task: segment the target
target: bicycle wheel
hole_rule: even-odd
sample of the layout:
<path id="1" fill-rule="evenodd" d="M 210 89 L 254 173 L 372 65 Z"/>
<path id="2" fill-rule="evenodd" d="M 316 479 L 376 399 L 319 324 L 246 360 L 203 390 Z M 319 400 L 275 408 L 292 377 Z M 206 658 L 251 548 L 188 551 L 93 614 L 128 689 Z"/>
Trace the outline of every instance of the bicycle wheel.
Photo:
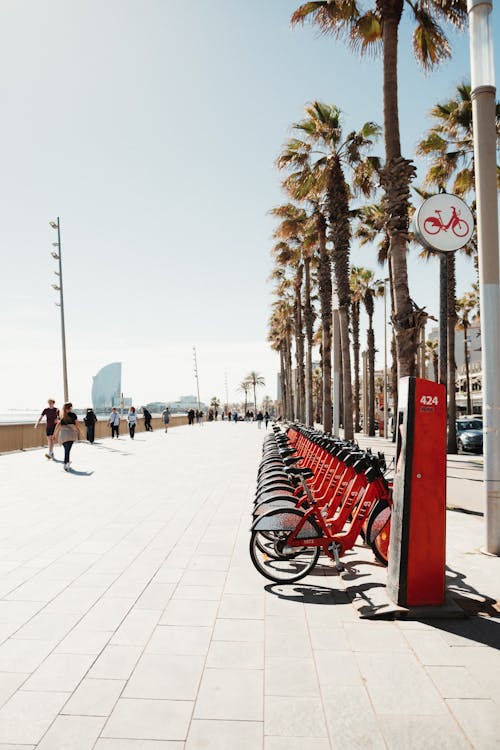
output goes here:
<path id="1" fill-rule="evenodd" d="M 370 545 L 373 552 L 378 561 L 387 567 L 390 536 L 390 530 L 391 508 L 385 501 L 375 508 L 368 521 L 366 535 L 367 541 Z"/>
<path id="2" fill-rule="evenodd" d="M 433 235 L 438 233 L 441 229 L 441 223 L 434 217 L 428 217 L 424 222 L 424 228 L 427 233 Z"/>
<path id="3" fill-rule="evenodd" d="M 256 569 L 268 579 L 278 583 L 292 583 L 301 579 L 310 573 L 316 565 L 321 551 L 319 546 L 294 548 L 291 554 L 283 554 L 282 550 L 286 545 L 286 541 L 303 516 L 299 510 L 292 511 L 273 512 L 273 516 L 278 526 L 281 520 L 275 516 L 286 516 L 286 523 L 281 524 L 287 529 L 274 531 L 274 543 L 269 538 L 269 529 L 264 538 L 258 529 L 253 529 L 250 540 L 250 557 Z M 307 525 L 307 538 L 318 538 L 322 536 L 321 531 L 313 519 L 309 519 Z"/>
<path id="4" fill-rule="evenodd" d="M 455 235 L 460 238 L 464 237 L 468 234 L 469 230 L 469 226 L 467 222 L 462 219 L 458 219 L 452 226 L 452 230 Z"/>

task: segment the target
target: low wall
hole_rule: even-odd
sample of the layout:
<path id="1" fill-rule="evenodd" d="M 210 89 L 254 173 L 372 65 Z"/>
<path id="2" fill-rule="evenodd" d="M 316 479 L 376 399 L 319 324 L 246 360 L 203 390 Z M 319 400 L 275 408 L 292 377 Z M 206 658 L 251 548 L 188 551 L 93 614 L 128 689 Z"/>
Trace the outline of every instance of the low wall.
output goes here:
<path id="1" fill-rule="evenodd" d="M 45 423 L 43 422 L 36 428 L 34 423 L 0 424 L 0 453 L 21 450 L 44 447 L 48 444 L 45 432 Z M 110 428 L 107 421 L 98 421 L 95 426 L 95 438 L 97 439 L 111 436 Z M 169 428 L 187 424 L 187 415 L 170 416 Z M 162 417 L 153 417 L 152 423 L 153 429 L 164 429 Z M 120 435 L 128 435 L 128 425 L 126 419 L 121 419 L 120 430 Z M 139 416 L 136 432 L 145 432 L 143 418 Z M 82 439 L 86 439 L 86 429 L 80 417 L 79 421 Z"/>

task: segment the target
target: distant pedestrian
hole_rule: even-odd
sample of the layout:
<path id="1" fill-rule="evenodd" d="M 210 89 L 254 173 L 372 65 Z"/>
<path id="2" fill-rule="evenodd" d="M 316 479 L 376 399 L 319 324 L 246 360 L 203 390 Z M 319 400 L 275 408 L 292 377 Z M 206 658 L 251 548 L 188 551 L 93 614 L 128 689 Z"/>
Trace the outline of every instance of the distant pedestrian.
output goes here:
<path id="1" fill-rule="evenodd" d="M 97 417 L 95 413 L 92 408 L 88 408 L 86 415 L 83 420 L 86 427 L 86 432 L 87 440 L 90 444 L 94 444 L 95 434 L 95 425 L 97 421 Z"/>
<path id="2" fill-rule="evenodd" d="M 260 410 L 257 414 L 256 419 L 258 423 L 258 427 L 260 430 L 262 426 L 262 422 L 264 418 L 264 416 Z"/>
<path id="3" fill-rule="evenodd" d="M 48 452 L 44 455 L 49 459 L 54 459 L 54 434 L 57 423 L 59 419 L 59 411 L 55 406 L 55 400 L 50 398 L 48 401 L 48 407 L 44 408 L 38 420 L 35 425 L 35 430 L 39 425 L 41 421 L 45 416 L 46 424 L 46 433 L 48 445 Z"/>
<path id="4" fill-rule="evenodd" d="M 72 410 L 72 403 L 68 402 L 63 405 L 60 421 L 59 420 L 54 433 L 54 439 L 59 440 L 64 449 L 64 470 L 69 472 L 71 463 L 70 460 L 70 454 L 74 442 L 79 439 L 80 435 L 77 416 Z"/>
<path id="5" fill-rule="evenodd" d="M 196 419 L 198 424 L 202 425 L 203 421 L 203 411 L 199 410 L 197 410 L 196 413 Z"/>
<path id="6" fill-rule="evenodd" d="M 152 416 L 150 412 L 146 407 L 142 407 L 142 409 L 144 417 L 145 431 L 153 431 L 153 429 L 151 425 Z"/>
<path id="7" fill-rule="evenodd" d="M 134 439 L 135 431 L 137 424 L 137 418 L 135 406 L 131 406 L 128 413 L 127 417 L 129 432 L 131 439 Z"/>
<path id="8" fill-rule="evenodd" d="M 236 423 L 237 423 L 238 419 L 238 415 L 237 411 L 234 411 L 232 415 L 233 422 Z"/>
<path id="9" fill-rule="evenodd" d="M 264 415 L 264 418 L 266 430 L 268 428 L 268 424 L 270 420 L 270 416 L 268 412 L 267 410 Z"/>
<path id="10" fill-rule="evenodd" d="M 118 413 L 116 407 L 113 407 L 108 419 L 109 424 L 111 428 L 111 437 L 119 438 L 120 415 Z"/>
<path id="11" fill-rule="evenodd" d="M 232 416 L 232 412 L 230 411 L 228 411 L 228 413 L 227 417 L 229 422 L 231 422 Z"/>
<path id="12" fill-rule="evenodd" d="M 193 409 L 189 409 L 188 412 L 188 424 L 193 426 L 195 417 L 195 412 Z"/>
<path id="13" fill-rule="evenodd" d="M 167 405 L 162 413 L 162 418 L 165 430 L 165 433 L 169 432 L 168 431 L 168 427 L 170 419 L 170 412 L 168 407 Z"/>

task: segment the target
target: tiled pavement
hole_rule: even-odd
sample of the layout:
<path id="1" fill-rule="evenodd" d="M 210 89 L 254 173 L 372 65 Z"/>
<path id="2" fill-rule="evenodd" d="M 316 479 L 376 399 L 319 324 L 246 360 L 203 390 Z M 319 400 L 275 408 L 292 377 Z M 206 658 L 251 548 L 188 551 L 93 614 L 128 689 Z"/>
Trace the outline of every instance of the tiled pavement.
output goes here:
<path id="1" fill-rule="evenodd" d="M 60 463 L 46 462 L 41 451 L 1 456 L 0 602 L 0 750 L 314 750 L 367 748 L 412 749 L 500 749 L 500 623 L 492 602 L 484 601 L 475 592 L 500 599 L 499 560 L 479 555 L 483 519 L 449 513 L 449 567 L 462 588 L 475 598 L 483 616 L 464 621 L 380 622 L 360 620 L 331 567 L 321 568 L 315 576 L 288 587 L 270 585 L 253 570 L 247 552 L 250 507 L 262 436 L 255 425 L 218 423 L 139 435 L 74 448 L 74 473 L 65 474 Z"/>

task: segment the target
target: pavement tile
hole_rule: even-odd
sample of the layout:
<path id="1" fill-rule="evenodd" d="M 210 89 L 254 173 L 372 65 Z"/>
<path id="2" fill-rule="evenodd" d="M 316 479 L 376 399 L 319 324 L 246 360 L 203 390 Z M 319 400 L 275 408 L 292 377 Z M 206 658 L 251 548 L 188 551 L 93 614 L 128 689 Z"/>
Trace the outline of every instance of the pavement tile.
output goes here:
<path id="1" fill-rule="evenodd" d="M 142 646 L 107 645 L 104 649 L 90 671 L 88 676 L 93 678 L 112 679 L 128 679 L 132 672 L 142 652 Z"/>
<path id="2" fill-rule="evenodd" d="M 29 676 L 29 674 L 21 673 L 0 672 L 0 706 L 4 704 L 19 688 Z"/>
<path id="3" fill-rule="evenodd" d="M 256 642 L 264 642 L 264 621 L 229 619 L 217 619 L 215 625 L 212 640 L 229 641 Z"/>
<path id="4" fill-rule="evenodd" d="M 500 715 L 497 704 L 490 700 L 459 700 L 454 699 L 446 701 L 456 720 L 471 743 L 475 750 L 491 750 L 500 746 Z"/>
<path id="5" fill-rule="evenodd" d="M 196 719 L 191 722 L 185 750 L 235 750 L 263 750 L 263 722 L 210 720 L 200 720 Z"/>
<path id="6" fill-rule="evenodd" d="M 305 738 L 302 737 L 298 738 L 271 736 L 266 736 L 264 742 L 264 750 L 332 750 L 328 739 L 316 738 L 309 737 Z"/>
<path id="7" fill-rule="evenodd" d="M 125 618 L 120 626 L 111 639 L 110 645 L 129 645 L 144 646 L 148 641 L 160 618 L 160 613 L 156 610 L 153 611 L 133 608 Z"/>
<path id="8" fill-rule="evenodd" d="M 208 653 L 206 664 L 209 668 L 264 669 L 264 645 L 260 642 L 246 642 L 212 641 Z"/>
<path id="9" fill-rule="evenodd" d="M 224 594 L 221 600 L 217 616 L 221 619 L 264 619 L 264 596 L 262 592 L 259 596 L 242 596 L 231 594 Z"/>
<path id="10" fill-rule="evenodd" d="M 57 644 L 57 641 L 41 640 L 22 640 L 10 638 L 0 646 L 0 672 L 10 672 L 31 673 L 37 668 L 54 648 Z"/>
<path id="11" fill-rule="evenodd" d="M 284 616 L 266 615 L 265 622 L 265 629 L 267 634 L 276 633 L 284 635 L 290 633 L 297 633 L 305 638 L 308 637 L 308 630 L 305 616 Z"/>
<path id="12" fill-rule="evenodd" d="M 17 631 L 16 638 L 30 640 L 61 640 L 68 634 L 78 621 L 80 615 L 73 613 L 58 613 L 41 611 L 32 617 L 30 621 Z"/>
<path id="13" fill-rule="evenodd" d="M 0 743 L 0 750 L 35 750 L 35 745 L 17 744 L 10 744 Z"/>
<path id="14" fill-rule="evenodd" d="M 142 740 L 109 739 L 101 738 L 96 743 L 94 750 L 184 750 L 184 742 L 168 741 Z"/>
<path id="15" fill-rule="evenodd" d="M 341 738 L 341 745 L 350 750 L 386 750 L 386 745 L 380 731 L 375 714 L 366 691 L 364 687 L 352 686 L 345 687 L 340 681 L 334 693 L 324 701 L 324 708 L 330 736 L 334 738 Z M 400 750 L 409 750 L 401 747 Z"/>
<path id="16" fill-rule="evenodd" d="M 100 653 L 107 644 L 113 635 L 113 631 L 82 630 L 79 626 L 69 633 L 63 641 L 61 641 L 55 650 L 56 653 L 88 654 L 95 655 Z"/>
<path id="17" fill-rule="evenodd" d="M 280 658 L 268 656 L 265 663 L 265 678 L 264 691 L 265 695 L 270 695 L 315 697 L 319 696 L 319 688 L 314 659 L 286 658 Z"/>
<path id="18" fill-rule="evenodd" d="M 173 700 L 158 700 L 120 699 L 117 704 L 102 732 L 102 737 L 147 740 L 184 740 L 187 735 L 194 702 Z M 119 750 L 124 750 L 122 745 Z"/>
<path id="19" fill-rule="evenodd" d="M 332 651 L 321 650 L 313 652 L 320 686 L 322 693 L 328 696 L 331 692 L 336 690 L 338 685 L 349 686 L 361 686 L 363 682 L 356 658 L 353 652 L 349 651 Z"/>
<path id="20" fill-rule="evenodd" d="M 27 622 L 38 612 L 44 607 L 43 602 L 32 602 L 9 600 L 2 599 L 0 602 L 0 623 L 15 624 L 18 628 Z"/>
<path id="21" fill-rule="evenodd" d="M 439 750 L 470 750 L 471 746 L 458 725 L 451 715 L 433 716 L 419 716 L 397 715 L 393 714 L 389 716 L 378 715 L 377 720 L 389 750 L 430 750 L 439 746 Z"/>
<path id="22" fill-rule="evenodd" d="M 446 712 L 444 703 L 428 675 L 412 654 L 399 652 L 392 654 L 387 652 L 369 653 L 356 652 L 356 656 L 360 670 L 370 696 L 375 712 L 383 714 L 419 714 L 434 715 Z"/>
<path id="23" fill-rule="evenodd" d="M 347 634 L 345 629 L 340 627 L 333 627 L 331 628 L 313 628 L 309 631 L 312 646 L 314 650 L 324 650 L 331 651 L 336 650 L 343 651 L 350 650 L 350 644 L 347 638 Z"/>
<path id="24" fill-rule="evenodd" d="M 73 584 L 60 593 L 60 594 L 47 604 L 45 611 L 55 613 L 72 613 L 82 615 L 92 608 L 102 595 L 102 589 L 99 587 L 94 588 L 80 586 Z"/>
<path id="25" fill-rule="evenodd" d="M 204 586 L 182 585 L 179 584 L 172 596 L 172 600 L 180 599 L 189 600 L 196 600 L 219 601 L 222 595 L 223 586 Z"/>
<path id="26" fill-rule="evenodd" d="M 387 623 L 372 621 L 362 621 L 364 622 L 351 624 L 346 630 L 347 637 L 353 651 L 366 652 L 393 652 L 397 651 L 406 652 L 408 648 L 407 643 L 404 637 L 398 629 L 395 623 Z"/>
<path id="27" fill-rule="evenodd" d="M 156 610 L 163 611 L 163 610 L 171 598 L 176 586 L 174 583 L 163 583 L 151 582 L 145 589 L 143 593 L 135 604 L 135 608 L 141 610 Z"/>
<path id="28" fill-rule="evenodd" d="M 155 583 L 178 583 L 184 572 L 183 568 L 164 567 L 162 566 L 155 575 L 153 579 Z"/>
<path id="29" fill-rule="evenodd" d="M 125 685 L 125 680 L 99 679 L 86 678 L 80 684 L 69 700 L 61 711 L 61 714 L 95 716 L 109 716 Z"/>
<path id="30" fill-rule="evenodd" d="M 427 671 L 442 696 L 451 699 L 486 699 L 490 697 L 488 691 L 474 680 L 469 672 L 465 667 L 459 666 L 428 666 Z"/>
<path id="31" fill-rule="evenodd" d="M 312 651 L 309 638 L 304 638 L 301 632 L 292 632 L 284 635 L 276 632 L 266 633 L 265 647 L 266 659 L 268 656 L 281 657 L 312 658 Z"/>
<path id="32" fill-rule="evenodd" d="M 54 580 L 39 580 L 36 576 L 31 579 L 11 592 L 5 599 L 9 600 L 39 602 L 48 602 L 62 592 L 68 585 L 68 581 Z"/>
<path id="33" fill-rule="evenodd" d="M 263 683 L 263 671 L 250 669 L 210 669 L 206 668 L 203 674 L 195 707 L 194 718 L 199 719 L 216 719 L 262 721 L 263 715 L 262 705 Z"/>
<path id="34" fill-rule="evenodd" d="M 25 683 L 22 687 L 23 690 L 48 691 L 70 692 L 75 689 L 91 666 L 94 660 L 94 655 L 54 654 L 49 655 L 45 660 Z"/>
<path id="35" fill-rule="evenodd" d="M 226 571 L 208 570 L 194 570 L 190 569 L 185 572 L 180 580 L 181 585 L 192 585 L 223 586 L 226 579 Z"/>
<path id="36" fill-rule="evenodd" d="M 48 692 L 41 692 L 19 691 L 0 709 L 0 742 L 19 744 L 37 744 L 50 726 L 68 697 L 68 693 Z"/>
<path id="37" fill-rule="evenodd" d="M 194 605 L 190 600 L 170 600 L 164 611 L 160 621 L 160 625 L 195 626 L 212 626 L 215 620 L 218 602 L 200 600 Z"/>
<path id="38" fill-rule="evenodd" d="M 58 716 L 47 732 L 38 746 L 36 750 L 54 750 L 57 748 L 63 750 L 92 750 L 101 730 L 105 720 L 104 718 L 93 716 Z"/>
<path id="39" fill-rule="evenodd" d="M 124 691 L 124 698 L 136 698 L 186 700 L 195 700 L 205 660 L 204 656 L 189 654 L 144 654 L 139 660 L 130 679 Z"/>
<path id="40" fill-rule="evenodd" d="M 308 737 L 315 738 L 328 736 L 320 698 L 298 697 L 266 696 L 265 703 L 264 735 L 276 735 L 284 737 Z"/>
<path id="41" fill-rule="evenodd" d="M 111 598 L 112 597 L 99 600 L 80 622 L 80 628 L 88 630 L 98 630 L 102 631 L 109 630 L 116 630 L 133 606 L 135 600 L 129 599 Z"/>
<path id="42" fill-rule="evenodd" d="M 205 655 L 208 651 L 212 629 L 208 627 L 170 626 L 165 626 L 156 627 L 145 649 L 145 653 L 160 654 L 164 653 L 179 654 L 192 654 Z"/>
<path id="43" fill-rule="evenodd" d="M 459 658 L 464 649 L 454 648 L 447 644 L 439 631 L 411 631 L 405 630 L 404 635 L 420 662 L 425 665 L 450 666 L 455 666 L 460 664 Z"/>
<path id="44" fill-rule="evenodd" d="M 211 555 L 213 556 L 203 555 L 197 555 L 189 562 L 188 570 L 217 571 L 227 571 L 230 566 L 231 558 L 227 556 Z"/>

